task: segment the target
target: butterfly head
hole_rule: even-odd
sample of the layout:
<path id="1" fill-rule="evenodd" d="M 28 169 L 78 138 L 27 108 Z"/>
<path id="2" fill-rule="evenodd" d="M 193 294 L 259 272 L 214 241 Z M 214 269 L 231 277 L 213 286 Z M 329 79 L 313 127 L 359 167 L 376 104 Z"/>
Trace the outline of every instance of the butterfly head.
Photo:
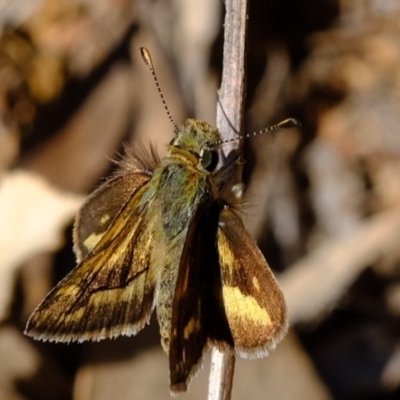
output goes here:
<path id="1" fill-rule="evenodd" d="M 183 151 L 188 152 L 198 160 L 204 169 L 210 172 L 214 171 L 218 163 L 218 155 L 219 145 L 215 144 L 221 142 L 221 136 L 218 130 L 206 122 L 193 119 L 187 119 L 183 125 L 176 131 L 176 135 L 170 143 L 169 149 L 171 153 Z"/>

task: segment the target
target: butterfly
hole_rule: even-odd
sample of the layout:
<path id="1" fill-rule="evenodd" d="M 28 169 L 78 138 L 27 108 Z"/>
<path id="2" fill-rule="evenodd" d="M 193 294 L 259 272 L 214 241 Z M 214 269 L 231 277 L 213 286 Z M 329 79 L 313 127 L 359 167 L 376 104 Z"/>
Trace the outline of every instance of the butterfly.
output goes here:
<path id="1" fill-rule="evenodd" d="M 226 158 L 224 166 L 218 169 L 219 151 L 224 142 L 218 130 L 205 122 L 189 118 L 181 127 L 176 126 L 174 139 L 168 145 L 166 157 L 160 160 L 153 149 L 133 156 L 127 154 L 120 171 L 91 194 L 81 208 L 76 218 L 74 229 L 74 244 L 78 264 L 45 298 L 33 312 L 27 323 L 25 334 L 40 340 L 62 342 L 78 342 L 135 335 L 148 323 L 155 308 L 159 325 L 162 347 L 169 356 L 170 388 L 172 393 L 186 391 L 189 383 L 201 364 L 204 353 L 212 346 L 249 358 L 265 356 L 283 337 L 287 330 L 286 308 L 283 293 L 255 241 L 246 230 L 242 218 L 242 185 L 233 181 L 238 158 Z M 297 125 L 297 120 L 289 119 L 270 128 L 275 129 Z M 142 55 L 155 75 L 148 50 L 142 49 Z"/>

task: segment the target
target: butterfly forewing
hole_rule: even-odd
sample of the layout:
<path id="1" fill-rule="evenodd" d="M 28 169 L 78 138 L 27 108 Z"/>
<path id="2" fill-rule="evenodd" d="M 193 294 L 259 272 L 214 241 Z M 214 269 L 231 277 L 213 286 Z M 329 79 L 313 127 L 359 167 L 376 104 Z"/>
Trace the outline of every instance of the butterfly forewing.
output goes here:
<path id="1" fill-rule="evenodd" d="M 266 355 L 283 337 L 287 329 L 285 301 L 281 290 L 266 261 L 255 242 L 247 232 L 241 219 L 233 208 L 226 206 L 220 214 L 218 233 L 218 248 L 221 272 L 223 300 L 225 310 L 236 351 L 243 357 L 261 357 Z"/>
<path id="2" fill-rule="evenodd" d="M 38 339 L 57 341 L 72 341 L 95 340 L 122 335 L 136 334 L 149 320 L 154 304 L 153 300 L 155 283 L 154 271 L 151 267 L 151 253 L 154 246 L 151 227 L 151 203 L 142 209 L 141 200 L 147 185 L 144 185 L 131 196 L 114 219 L 109 228 L 94 248 L 75 269 L 60 282 L 46 297 L 33 313 L 27 324 L 26 333 Z"/>
<path id="3" fill-rule="evenodd" d="M 200 253 L 203 249 L 201 237 L 198 236 L 199 220 L 202 208 L 198 207 L 196 214 L 193 218 L 189 227 L 185 243 L 180 261 L 178 277 L 174 296 L 172 317 L 171 324 L 171 332 L 169 353 L 170 375 L 170 386 L 172 392 L 186 391 L 188 381 L 190 377 L 196 370 L 201 359 L 207 340 L 207 334 L 205 324 L 205 294 L 201 290 L 204 285 L 204 279 L 205 277 L 201 268 L 201 258 Z"/>
<path id="4" fill-rule="evenodd" d="M 171 391 L 176 392 L 185 391 L 191 379 L 201 365 L 203 355 L 211 343 L 221 348 L 233 347 L 233 342 L 227 322 L 222 303 L 222 289 L 216 238 L 218 225 L 219 207 L 218 203 L 208 204 L 203 199 L 198 205 L 196 212 L 191 220 L 181 258 L 179 268 L 179 272 L 175 292 L 171 328 L 171 337 L 169 354 Z"/>

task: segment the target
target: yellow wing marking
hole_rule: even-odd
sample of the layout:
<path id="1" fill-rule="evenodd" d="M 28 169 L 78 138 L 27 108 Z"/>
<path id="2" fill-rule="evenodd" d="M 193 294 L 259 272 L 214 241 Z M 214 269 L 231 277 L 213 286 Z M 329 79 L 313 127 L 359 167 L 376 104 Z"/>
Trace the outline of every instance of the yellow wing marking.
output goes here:
<path id="1" fill-rule="evenodd" d="M 232 319 L 241 320 L 234 323 L 240 323 L 245 324 L 250 321 L 253 325 L 258 325 L 263 328 L 267 325 L 272 325 L 271 319 L 266 309 L 261 307 L 260 306 L 254 297 L 242 294 L 238 287 L 223 286 L 223 295 L 225 302 L 230 306 L 226 309 L 228 320 L 232 321 Z"/>

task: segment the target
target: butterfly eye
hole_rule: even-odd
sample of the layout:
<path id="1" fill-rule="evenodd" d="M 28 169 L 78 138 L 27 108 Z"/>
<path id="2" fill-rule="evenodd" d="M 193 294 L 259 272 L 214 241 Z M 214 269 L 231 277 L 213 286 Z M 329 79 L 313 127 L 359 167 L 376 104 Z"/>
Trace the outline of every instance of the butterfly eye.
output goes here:
<path id="1" fill-rule="evenodd" d="M 219 159 L 217 151 L 206 149 L 202 151 L 201 158 L 201 164 L 204 169 L 210 172 L 214 171 L 217 166 Z"/>

